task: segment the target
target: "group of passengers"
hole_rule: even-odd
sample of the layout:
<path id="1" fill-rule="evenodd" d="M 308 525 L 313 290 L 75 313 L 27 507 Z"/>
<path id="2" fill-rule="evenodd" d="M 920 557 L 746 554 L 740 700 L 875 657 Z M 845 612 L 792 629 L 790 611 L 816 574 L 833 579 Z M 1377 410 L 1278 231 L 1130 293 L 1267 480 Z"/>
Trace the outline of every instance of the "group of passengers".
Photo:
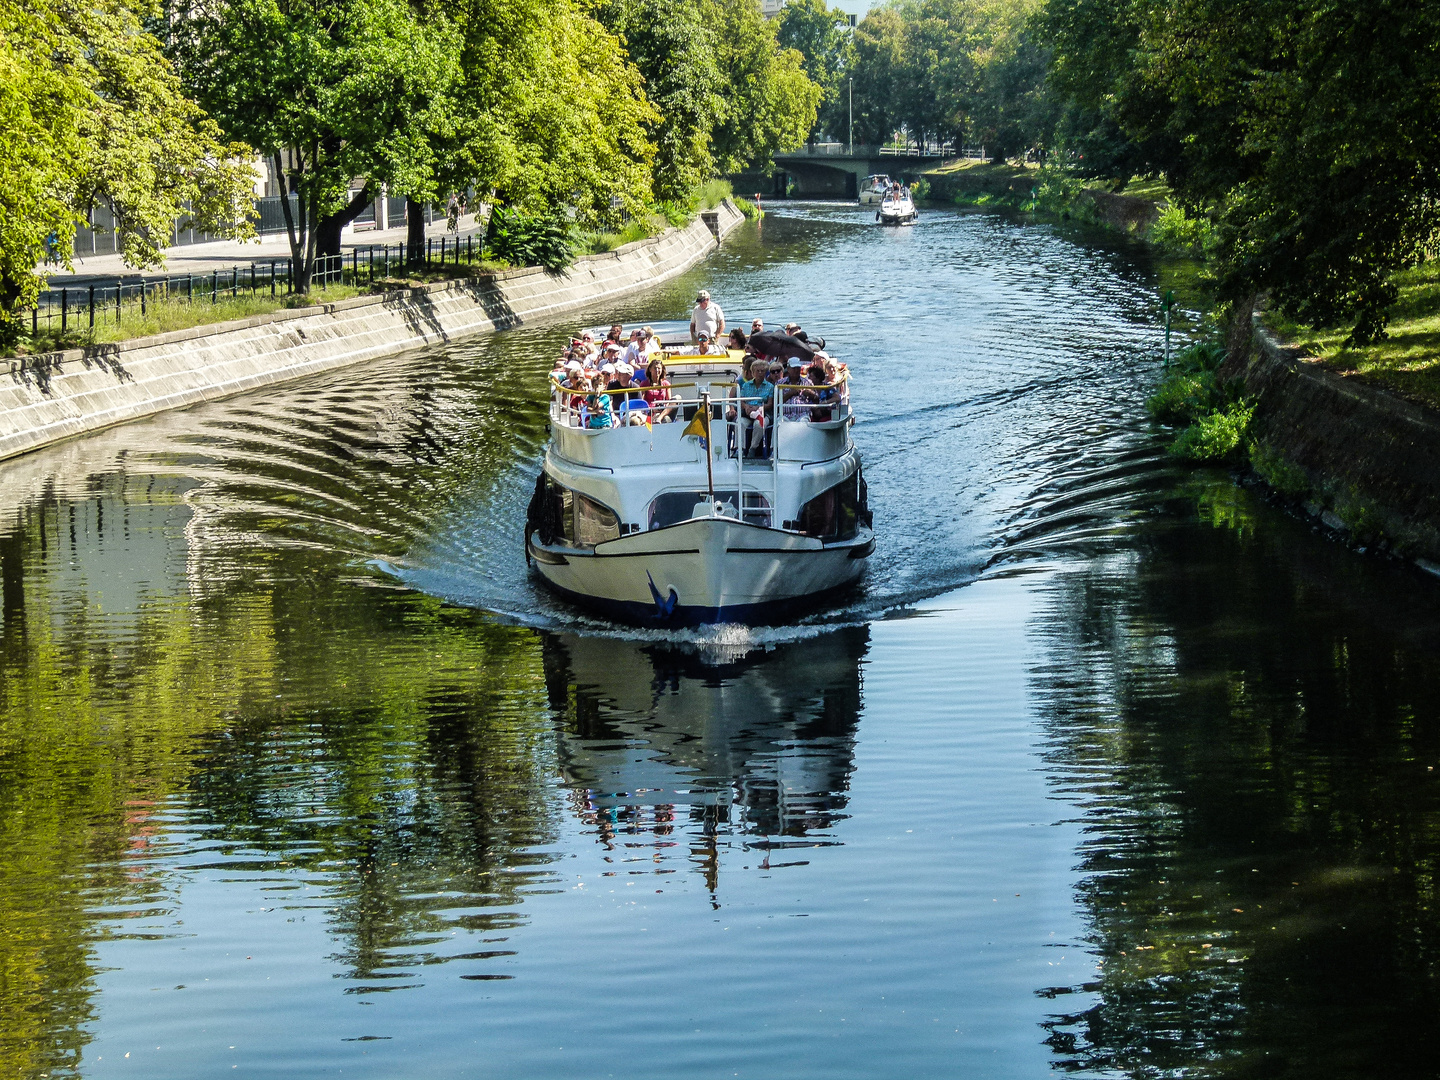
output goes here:
<path id="1" fill-rule="evenodd" d="M 749 336 L 737 326 L 724 337 L 724 316 L 706 292 L 700 292 L 691 326 L 693 346 L 676 356 L 743 356 L 742 378 L 728 390 L 725 416 L 732 426 L 732 448 L 736 430 L 746 456 L 768 456 L 777 400 L 784 420 L 824 422 L 834 418 L 837 406 L 846 399 L 845 369 L 823 351 L 823 339 L 813 344 L 797 323 L 787 323 L 782 334 L 766 333 L 762 319 L 753 320 Z M 593 429 L 672 422 L 680 416 L 681 399 L 671 388 L 661 344 L 650 326 L 634 329 L 627 335 L 619 323 L 598 343 L 589 330 L 570 340 L 550 376 L 566 397 L 571 423 Z M 767 354 L 764 349 L 783 351 L 790 355 Z"/>
<path id="2" fill-rule="evenodd" d="M 823 422 L 833 419 L 836 407 L 845 398 L 845 384 L 840 365 L 820 350 L 808 362 L 796 355 L 784 359 L 748 354 L 747 372 L 731 390 L 725 419 L 738 422 L 742 452 L 747 456 L 768 457 L 776 402 L 775 387 L 779 387 L 780 410 L 784 420 Z"/>
<path id="3" fill-rule="evenodd" d="M 626 340 L 622 325 L 614 324 L 602 342 L 597 343 L 589 330 L 572 339 L 550 375 L 558 386 L 569 391 L 568 406 L 570 414 L 582 427 L 597 428 L 670 422 L 678 414 L 679 400 L 671 392 L 660 343 L 651 327 L 635 328 Z"/>

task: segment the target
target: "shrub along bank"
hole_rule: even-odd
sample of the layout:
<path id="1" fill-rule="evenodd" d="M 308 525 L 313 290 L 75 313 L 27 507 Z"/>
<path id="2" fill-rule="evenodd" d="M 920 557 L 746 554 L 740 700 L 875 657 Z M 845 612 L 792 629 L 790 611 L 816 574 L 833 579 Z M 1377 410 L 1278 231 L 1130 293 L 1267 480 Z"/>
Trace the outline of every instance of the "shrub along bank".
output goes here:
<path id="1" fill-rule="evenodd" d="M 967 207 L 987 207 L 1039 213 L 1109 228 L 1148 243 L 1169 256 L 1203 258 L 1214 249 L 1214 230 L 1208 215 L 1188 212 L 1174 200 L 1172 191 L 1161 178 L 1134 178 L 1124 184 L 1084 180 L 1072 171 L 1058 166 L 1002 162 L 965 161 L 927 171 L 911 187 L 916 198 Z"/>
<path id="2" fill-rule="evenodd" d="M 1147 404 L 1155 419 L 1178 429 L 1169 449 L 1178 459 L 1235 468 L 1264 483 L 1281 498 L 1358 547 L 1392 551 L 1440 574 L 1440 267 L 1428 264 L 1395 276 L 1401 295 L 1390 323 L 1390 338 L 1364 348 L 1344 348 L 1345 330 L 1316 330 L 1252 308 L 1235 313 L 1223 341 L 1218 332 L 1181 352 Z"/>

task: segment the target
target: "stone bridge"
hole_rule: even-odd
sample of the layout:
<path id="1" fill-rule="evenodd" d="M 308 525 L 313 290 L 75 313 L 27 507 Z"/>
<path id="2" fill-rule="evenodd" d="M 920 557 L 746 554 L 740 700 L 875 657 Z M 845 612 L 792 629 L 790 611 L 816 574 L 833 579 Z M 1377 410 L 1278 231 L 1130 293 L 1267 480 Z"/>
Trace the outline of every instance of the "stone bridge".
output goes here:
<path id="1" fill-rule="evenodd" d="M 758 173 L 735 174 L 731 178 L 736 194 L 747 197 L 756 192 L 770 196 L 784 196 L 790 181 L 795 183 L 794 197 L 853 199 L 857 197 L 859 180 L 872 173 L 886 173 L 892 176 L 913 176 L 955 157 L 954 149 L 937 147 L 900 149 L 871 145 L 821 144 L 774 156 L 775 172 L 769 176 Z"/>

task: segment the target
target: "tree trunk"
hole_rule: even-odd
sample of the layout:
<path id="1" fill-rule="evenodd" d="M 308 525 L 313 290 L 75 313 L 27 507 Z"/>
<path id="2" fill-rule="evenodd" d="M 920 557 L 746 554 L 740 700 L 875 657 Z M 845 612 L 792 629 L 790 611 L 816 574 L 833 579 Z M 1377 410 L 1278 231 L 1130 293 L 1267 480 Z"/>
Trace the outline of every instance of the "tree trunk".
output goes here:
<path id="1" fill-rule="evenodd" d="M 315 226 L 316 256 L 329 260 L 341 257 L 341 238 L 343 228 L 357 218 L 372 201 L 369 182 L 353 195 L 350 201 L 342 210 L 320 220 Z M 326 273 L 334 273 L 333 264 L 326 262 Z"/>
<path id="2" fill-rule="evenodd" d="M 273 155 L 276 176 L 281 182 L 283 189 L 281 193 L 282 211 L 287 226 L 287 236 L 291 250 L 291 286 L 294 292 L 308 292 L 308 275 L 305 257 L 306 241 L 306 211 L 305 200 L 302 193 L 298 201 L 299 221 L 295 220 L 289 199 L 292 187 L 298 194 L 303 191 L 302 185 L 284 172 L 282 155 L 278 152 Z M 300 161 L 298 152 L 293 152 L 298 165 Z"/>
<path id="3" fill-rule="evenodd" d="M 406 242 L 409 262 L 413 267 L 419 265 L 423 260 L 426 224 L 424 218 L 424 205 L 408 196 L 406 197 L 407 238 Z"/>

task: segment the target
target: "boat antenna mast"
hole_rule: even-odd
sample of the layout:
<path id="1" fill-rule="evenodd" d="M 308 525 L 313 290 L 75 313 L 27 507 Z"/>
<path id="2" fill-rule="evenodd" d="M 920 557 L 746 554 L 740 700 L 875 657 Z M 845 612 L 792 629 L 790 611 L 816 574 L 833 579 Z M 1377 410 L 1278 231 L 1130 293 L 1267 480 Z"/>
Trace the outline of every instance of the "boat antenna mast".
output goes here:
<path id="1" fill-rule="evenodd" d="M 701 445 L 705 452 L 707 471 L 707 487 L 709 500 L 713 507 L 715 496 L 713 476 L 713 450 L 711 446 L 711 416 L 710 395 L 708 389 L 701 394 L 701 406 L 704 418 L 702 424 L 705 433 L 701 440 Z"/>

